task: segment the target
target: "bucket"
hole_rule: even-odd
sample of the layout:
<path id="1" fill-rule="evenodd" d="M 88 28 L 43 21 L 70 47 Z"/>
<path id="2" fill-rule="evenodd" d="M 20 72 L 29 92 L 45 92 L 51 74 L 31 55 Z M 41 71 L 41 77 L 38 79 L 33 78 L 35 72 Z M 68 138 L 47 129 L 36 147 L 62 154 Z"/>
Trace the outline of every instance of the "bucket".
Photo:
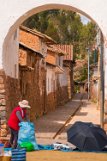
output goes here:
<path id="1" fill-rule="evenodd" d="M 0 156 L 4 155 L 3 154 L 4 148 L 4 144 L 0 144 Z"/>
<path id="2" fill-rule="evenodd" d="M 13 149 L 9 148 L 4 148 L 4 156 L 11 156 L 11 150 Z"/>

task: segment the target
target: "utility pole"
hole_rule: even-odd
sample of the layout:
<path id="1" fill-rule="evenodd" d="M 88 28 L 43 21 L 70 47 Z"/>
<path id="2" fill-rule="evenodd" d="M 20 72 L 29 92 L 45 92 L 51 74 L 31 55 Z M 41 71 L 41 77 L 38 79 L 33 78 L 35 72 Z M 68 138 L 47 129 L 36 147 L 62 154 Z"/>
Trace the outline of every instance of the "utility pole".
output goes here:
<path id="1" fill-rule="evenodd" d="M 98 78 L 99 76 L 98 81 L 98 91 L 97 104 L 97 109 L 100 109 L 100 81 L 101 83 L 100 76 L 100 51 L 98 51 Z"/>
<path id="2" fill-rule="evenodd" d="M 88 50 L 88 101 L 90 98 L 90 50 Z"/>
<path id="3" fill-rule="evenodd" d="M 88 101 L 90 98 L 90 52 L 89 48 L 87 48 L 88 60 Z"/>
<path id="4" fill-rule="evenodd" d="M 100 30 L 100 77 L 101 77 L 100 81 L 101 79 L 100 84 L 100 101 L 101 99 L 100 104 L 100 122 L 102 129 L 104 126 L 104 69 L 103 62 L 104 64 L 103 59 L 103 47 L 102 38 L 102 34 Z"/>

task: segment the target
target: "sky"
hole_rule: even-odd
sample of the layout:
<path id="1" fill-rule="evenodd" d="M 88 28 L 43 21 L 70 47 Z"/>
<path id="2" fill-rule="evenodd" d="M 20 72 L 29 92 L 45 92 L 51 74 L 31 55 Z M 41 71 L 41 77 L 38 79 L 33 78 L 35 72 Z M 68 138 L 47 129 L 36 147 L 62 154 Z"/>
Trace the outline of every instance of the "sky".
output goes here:
<path id="1" fill-rule="evenodd" d="M 87 24 L 90 20 L 86 17 L 82 15 L 80 15 L 82 23 L 85 24 Z"/>

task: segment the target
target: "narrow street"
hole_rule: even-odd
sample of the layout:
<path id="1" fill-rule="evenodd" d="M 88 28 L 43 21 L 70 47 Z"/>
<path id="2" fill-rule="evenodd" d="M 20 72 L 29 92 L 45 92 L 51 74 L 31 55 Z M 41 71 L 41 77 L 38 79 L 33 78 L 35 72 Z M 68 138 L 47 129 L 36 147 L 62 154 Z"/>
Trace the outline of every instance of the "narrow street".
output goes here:
<path id="1" fill-rule="evenodd" d="M 66 130 L 76 121 L 80 121 L 91 122 L 98 125 L 100 124 L 100 111 L 96 109 L 96 104 L 93 103 L 87 100 L 87 95 L 85 94 L 76 94 L 72 101 L 69 102 L 60 108 L 58 108 L 54 111 L 44 116 L 36 121 L 36 135 L 37 143 L 40 144 L 49 144 L 57 142 L 64 143 L 70 145 L 72 145 L 67 142 L 67 137 Z M 44 150 L 43 151 L 33 152 L 27 154 L 27 159 L 30 160 L 34 161 L 36 158 L 36 160 L 45 161 L 45 160 L 50 161 L 62 161 L 66 160 L 68 161 L 72 160 L 79 161 L 96 161 L 94 160 L 101 161 L 105 161 L 107 157 L 106 154 L 106 153 L 82 152 L 63 152 L 56 150 L 52 151 Z"/>
<path id="2" fill-rule="evenodd" d="M 78 93 L 80 94 L 76 94 L 74 98 L 69 102 L 60 108 L 58 108 L 54 111 L 47 114 L 42 117 L 35 122 L 36 128 L 36 135 L 37 141 L 38 143 L 47 144 L 52 143 L 57 141 L 65 143 L 67 142 L 67 136 L 66 132 L 73 123 L 77 121 L 91 122 L 98 125 L 100 124 L 100 112 L 101 111 L 97 110 L 97 104 L 95 104 L 87 100 L 87 96 L 86 94 L 82 94 Z"/>
<path id="3" fill-rule="evenodd" d="M 107 8 L 107 1 L 95 0 L 88 2 L 84 0 L 80 1 L 74 0 L 61 1 L 57 0 L 51 2 L 51 0 L 43 1 L 34 0 L 22 1 L 14 0 L 16 1 L 1 0 L 2 3 L 0 13 L 1 18 L 0 37 L 0 161 L 20 160 L 33 161 L 37 160 L 42 161 L 96 161 L 103 161 L 107 160 L 107 80 L 107 20 L 106 16 Z"/>

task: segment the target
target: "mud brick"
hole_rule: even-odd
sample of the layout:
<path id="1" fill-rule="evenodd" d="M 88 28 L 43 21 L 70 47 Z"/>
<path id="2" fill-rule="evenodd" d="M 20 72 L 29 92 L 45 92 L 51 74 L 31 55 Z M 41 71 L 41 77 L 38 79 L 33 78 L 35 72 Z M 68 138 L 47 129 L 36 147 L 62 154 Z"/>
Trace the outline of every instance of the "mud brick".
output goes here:
<path id="1" fill-rule="evenodd" d="M 6 123 L 4 124 L 2 124 L 0 128 L 3 129 L 7 129 L 8 127 Z"/>
<path id="2" fill-rule="evenodd" d="M 6 106 L 0 106 L 0 113 L 2 111 L 6 111 Z"/>
<path id="3" fill-rule="evenodd" d="M 0 115 L 0 119 L 2 120 L 6 119 L 6 116 L 4 116 Z"/>
<path id="4" fill-rule="evenodd" d="M 4 99 L 0 99 L 0 105 L 6 105 L 6 100 Z"/>
<path id="5" fill-rule="evenodd" d="M 0 129 L 0 137 L 6 137 L 8 133 L 8 130 L 4 129 Z"/>
<path id="6" fill-rule="evenodd" d="M 0 84 L 0 88 L 1 90 L 4 89 L 5 85 L 4 87 L 4 84 Z"/>
<path id="7" fill-rule="evenodd" d="M 7 122 L 6 119 L 2 119 L 1 121 L 1 125 L 4 124 L 8 123 Z"/>
<path id="8" fill-rule="evenodd" d="M 4 79 L 1 75 L 0 78 L 0 84 L 4 82 Z"/>
<path id="9" fill-rule="evenodd" d="M 0 94 L 0 98 L 1 100 L 3 98 L 4 100 L 5 96 L 4 94 Z"/>
<path id="10" fill-rule="evenodd" d="M 3 119 L 1 118 L 6 117 L 6 111 L 0 111 L 0 118 Z"/>
<path id="11" fill-rule="evenodd" d="M 1 76 L 5 77 L 5 73 L 3 69 L 1 69 L 0 72 L 0 76 Z"/>
<path id="12" fill-rule="evenodd" d="M 0 94 L 4 94 L 5 93 L 5 89 L 0 89 Z"/>

